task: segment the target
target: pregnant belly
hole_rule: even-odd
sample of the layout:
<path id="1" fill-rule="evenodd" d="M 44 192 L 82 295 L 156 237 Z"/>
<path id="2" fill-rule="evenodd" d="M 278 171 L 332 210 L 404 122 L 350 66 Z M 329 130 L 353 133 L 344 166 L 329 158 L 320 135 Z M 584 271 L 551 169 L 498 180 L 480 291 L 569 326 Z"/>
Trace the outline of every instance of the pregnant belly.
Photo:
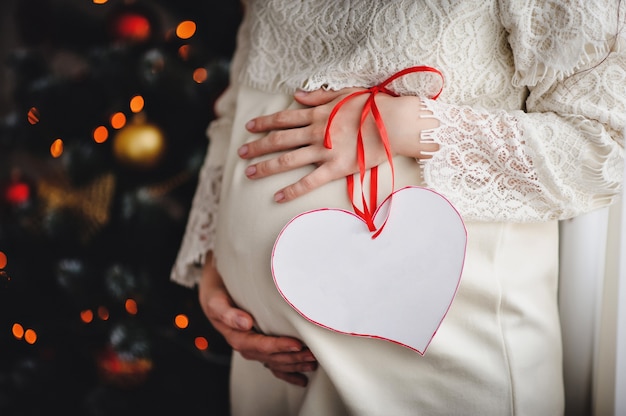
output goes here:
<path id="1" fill-rule="evenodd" d="M 297 336 L 293 327 L 284 320 L 297 318 L 275 288 L 271 271 L 271 256 L 274 243 L 282 228 L 295 216 L 303 212 L 317 208 L 332 207 L 348 208 L 350 204 L 347 197 L 345 180 L 335 181 L 292 201 L 280 204 L 273 201 L 273 193 L 307 173 L 312 168 L 304 168 L 262 179 L 250 180 L 243 173 L 246 164 L 238 162 L 232 172 L 232 181 L 222 193 L 216 239 L 215 254 L 218 269 L 230 294 L 238 306 L 251 313 L 255 318 L 257 328 L 263 332 Z"/>
<path id="2" fill-rule="evenodd" d="M 217 267 L 230 294 L 238 305 L 252 313 L 259 329 L 267 333 L 295 334 L 290 320 L 298 319 L 297 313 L 284 302 L 274 285 L 271 270 L 271 256 L 275 240 L 284 226 L 295 216 L 309 210 L 320 208 L 338 208 L 353 210 L 347 194 L 346 182 L 344 178 L 334 181 L 292 201 L 279 204 L 273 201 L 274 193 L 288 184 L 293 183 L 312 170 L 311 166 L 257 180 L 249 180 L 243 173 L 249 162 L 243 161 L 236 156 L 236 149 L 251 138 L 244 126 L 247 121 L 260 114 L 268 114 L 288 108 L 299 108 L 291 95 L 265 93 L 251 88 L 242 87 L 239 92 L 237 108 L 229 141 L 229 148 L 225 169 L 217 225 L 215 256 Z M 396 157 L 395 162 L 397 187 L 410 184 L 416 185 L 420 183 L 420 174 L 415 160 Z M 391 181 L 388 169 L 380 169 L 380 201 L 389 194 Z"/>
<path id="3" fill-rule="evenodd" d="M 238 161 L 232 169 L 232 181 L 223 192 L 220 204 L 220 236 L 237 243 L 238 255 L 243 255 L 260 249 L 270 253 L 275 239 L 283 227 L 295 216 L 310 210 L 324 208 L 337 208 L 354 211 L 347 191 L 346 178 L 336 180 L 291 201 L 284 203 L 276 203 L 273 199 L 274 193 L 287 185 L 295 182 L 312 171 L 314 167 L 306 167 L 260 179 L 250 180 L 242 173 L 250 162 Z M 397 157 L 394 159 L 395 179 L 395 188 L 420 184 L 420 175 L 417 163 L 412 159 Z M 391 192 L 392 182 L 390 168 L 386 165 L 379 167 L 378 191 L 378 203 L 382 202 Z M 357 190 L 353 198 L 356 204 L 360 205 L 361 195 L 359 189 L 358 176 L 355 180 Z M 365 185 L 369 184 L 369 178 L 365 178 Z"/>
<path id="4" fill-rule="evenodd" d="M 269 257 L 275 239 L 282 228 L 293 217 L 303 212 L 314 209 L 328 207 L 349 209 L 350 205 L 346 190 L 346 181 L 343 179 L 332 182 L 294 200 L 286 203 L 276 203 L 273 199 L 274 193 L 283 187 L 294 182 L 311 171 L 312 167 L 302 168 L 261 179 L 251 180 L 245 177 L 243 173 L 247 162 L 238 162 L 233 169 L 232 180 L 228 189 L 223 190 L 220 205 L 218 232 L 218 239 L 227 239 L 232 250 L 231 255 L 246 257 L 253 252 L 264 251 Z"/>
<path id="5" fill-rule="evenodd" d="M 239 160 L 232 169 L 231 182 L 224 182 L 228 189 L 223 190 L 220 205 L 218 232 L 218 240 L 228 241 L 230 255 L 242 258 L 261 251 L 269 258 L 273 244 L 281 229 L 295 216 L 309 210 L 323 208 L 339 208 L 353 211 L 352 205 L 347 193 L 347 187 L 345 178 L 334 181 L 296 199 L 285 203 L 277 203 L 273 201 L 273 194 L 283 187 L 298 180 L 314 168 L 307 167 L 261 179 L 253 180 L 246 178 L 243 172 L 248 163 Z M 396 189 L 408 185 L 419 185 L 419 169 L 415 160 L 404 158 L 394 158 Z M 379 204 L 391 192 L 391 178 L 389 170 L 386 166 L 380 168 L 379 183 Z M 354 197 L 357 203 L 362 199 L 358 191 Z"/>

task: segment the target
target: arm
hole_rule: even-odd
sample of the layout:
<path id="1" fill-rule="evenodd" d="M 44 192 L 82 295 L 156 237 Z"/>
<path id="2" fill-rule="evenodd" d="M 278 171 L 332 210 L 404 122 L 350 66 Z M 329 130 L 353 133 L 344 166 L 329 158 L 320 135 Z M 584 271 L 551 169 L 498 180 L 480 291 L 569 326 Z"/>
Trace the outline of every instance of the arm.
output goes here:
<path id="1" fill-rule="evenodd" d="M 232 348 L 240 353 L 244 358 L 261 362 L 278 378 L 295 385 L 304 386 L 308 383 L 307 377 L 301 372 L 314 370 L 317 365 L 314 356 L 295 338 L 266 336 L 253 331 L 253 316 L 235 306 L 226 289 L 214 265 L 212 254 L 214 246 L 215 234 L 224 160 L 233 120 L 228 117 L 222 116 L 209 126 L 208 135 L 211 139 L 205 160 L 199 176 L 199 180 L 182 243 L 175 263 L 171 273 L 171 280 L 187 287 L 197 286 L 200 305 L 206 317 Z M 229 110 L 234 104 L 234 90 L 228 90 L 217 103 L 216 110 L 219 114 L 233 114 Z"/>
<path id="2" fill-rule="evenodd" d="M 572 13 L 578 13 L 582 27 L 560 28 L 551 33 L 551 24 L 564 13 L 562 9 L 549 9 L 542 14 L 502 2 L 503 26 L 510 33 L 509 40 L 516 65 L 512 84 L 529 91 L 525 109 L 511 110 L 471 107 L 445 101 L 445 90 L 440 101 L 421 99 L 428 111 L 415 102 L 416 97 L 389 97 L 379 102 L 395 153 L 420 158 L 424 168 L 424 178 L 428 186 L 447 196 L 466 219 L 489 221 L 537 221 L 568 218 L 613 203 L 621 188 L 626 118 L 626 45 L 618 35 L 619 27 L 605 22 L 615 22 L 619 16 L 613 0 L 604 4 L 580 3 Z M 342 125 L 343 130 L 333 132 L 335 143 L 344 141 L 350 145 L 330 150 L 322 148 L 323 126 L 337 95 L 345 92 L 318 92 L 295 98 L 311 108 L 280 113 L 255 119 L 248 129 L 269 134 L 241 148 L 242 158 L 255 157 L 289 148 L 289 143 L 296 144 L 291 152 L 253 165 L 248 172 L 250 178 L 259 178 L 308 163 L 318 165 L 314 172 L 296 183 L 278 191 L 275 200 L 288 201 L 329 181 L 354 173 L 354 136 L 359 110 L 345 108 L 343 121 L 337 120 L 334 125 Z M 440 146 L 428 160 L 421 155 L 429 139 Z M 370 167 L 384 160 L 375 146 L 370 148 Z M 429 122 L 428 112 L 438 121 L 441 127 L 433 129 Z M 573 33 L 578 36 L 574 39 L 567 38 Z"/>
<path id="3" fill-rule="evenodd" d="M 193 287 L 201 280 L 201 267 L 205 262 L 205 254 L 209 251 L 213 250 L 217 220 L 217 211 L 222 182 L 223 164 L 228 147 L 228 140 L 232 126 L 232 118 L 222 115 L 210 124 L 207 134 L 210 139 L 205 159 L 199 174 L 198 182 L 189 214 L 183 239 L 170 275 L 171 280 L 179 284 L 189 287 Z M 236 93 L 233 89 L 227 89 L 216 103 L 216 114 L 231 114 L 230 109 L 234 106 Z"/>
<path id="4" fill-rule="evenodd" d="M 428 102 L 428 107 L 441 121 L 443 128 L 434 132 L 433 139 L 441 145 L 441 151 L 424 165 L 424 176 L 428 185 L 448 196 L 466 219 L 505 221 L 537 221 L 569 218 L 610 204 L 618 197 L 623 180 L 624 136 L 626 129 L 626 46 L 620 32 L 625 11 L 617 12 L 618 1 L 609 0 L 602 2 L 575 2 L 564 9 L 551 7 L 554 3 L 537 4 L 535 9 L 524 10 L 515 2 L 502 2 L 502 19 L 516 63 L 512 84 L 529 91 L 524 111 L 486 110 L 440 102 Z"/>

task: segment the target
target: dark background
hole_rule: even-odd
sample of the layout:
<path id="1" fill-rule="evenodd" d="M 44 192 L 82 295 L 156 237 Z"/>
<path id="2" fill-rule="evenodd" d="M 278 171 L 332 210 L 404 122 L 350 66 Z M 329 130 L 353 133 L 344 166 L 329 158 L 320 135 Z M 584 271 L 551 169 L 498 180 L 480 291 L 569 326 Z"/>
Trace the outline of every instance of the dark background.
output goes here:
<path id="1" fill-rule="evenodd" d="M 104 416 L 159 413 L 227 415 L 229 348 L 203 317 L 195 290 L 172 283 L 168 278 L 181 240 L 207 142 L 205 129 L 213 117 L 213 102 L 226 85 L 229 61 L 241 12 L 238 1 L 217 2 L 190 0 L 119 1 L 67 0 L 1 0 L 0 13 L 0 416 L 42 415 L 53 411 L 68 415 Z M 182 38 L 174 32 L 179 22 L 193 20 L 197 29 L 191 38 Z M 130 110 L 129 100 L 139 94 L 146 103 L 141 111 Z M 106 141 L 96 142 L 92 136 L 99 125 L 109 131 Z M 110 117 L 117 112 L 126 116 L 126 125 L 113 127 Z M 175 316 L 187 317 L 188 325 L 174 325 Z M 139 144 L 146 134 L 150 143 L 146 149 Z M 207 76 L 193 79 L 200 70 Z"/>

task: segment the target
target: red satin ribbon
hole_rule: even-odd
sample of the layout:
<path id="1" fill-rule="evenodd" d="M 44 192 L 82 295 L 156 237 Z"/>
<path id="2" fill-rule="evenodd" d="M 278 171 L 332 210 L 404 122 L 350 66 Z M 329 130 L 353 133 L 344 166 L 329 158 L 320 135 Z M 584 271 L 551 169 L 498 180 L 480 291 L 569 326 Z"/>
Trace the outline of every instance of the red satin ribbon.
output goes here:
<path id="1" fill-rule="evenodd" d="M 380 84 L 365 90 L 354 92 L 338 102 L 331 112 L 326 128 L 324 146 L 330 149 L 332 145 L 330 130 L 332 122 L 341 107 L 349 100 L 361 94 L 370 94 L 362 109 L 359 129 L 357 135 L 357 158 L 361 188 L 362 210 L 358 209 L 353 199 L 354 183 L 354 175 L 347 176 L 347 188 L 349 197 L 356 214 L 365 221 L 370 231 L 374 232 L 372 238 L 377 238 L 387 221 L 387 217 L 378 230 L 374 223 L 374 215 L 377 205 L 378 166 L 371 168 L 370 175 L 369 203 L 367 202 L 363 189 L 366 169 L 365 164 L 365 153 L 362 134 L 362 129 L 369 112 L 373 116 L 390 165 L 392 177 L 392 188 L 391 193 L 393 193 L 395 186 L 394 178 L 395 174 L 390 145 L 388 135 L 381 115 L 375 101 L 375 95 L 381 92 L 393 96 L 399 95 L 387 89 L 388 85 L 397 79 L 410 73 L 421 72 L 430 72 L 435 73 L 443 79 L 443 74 L 437 69 L 427 66 L 417 66 L 407 68 L 394 74 Z M 431 99 L 437 99 L 443 90 L 443 82 L 442 87 Z"/>

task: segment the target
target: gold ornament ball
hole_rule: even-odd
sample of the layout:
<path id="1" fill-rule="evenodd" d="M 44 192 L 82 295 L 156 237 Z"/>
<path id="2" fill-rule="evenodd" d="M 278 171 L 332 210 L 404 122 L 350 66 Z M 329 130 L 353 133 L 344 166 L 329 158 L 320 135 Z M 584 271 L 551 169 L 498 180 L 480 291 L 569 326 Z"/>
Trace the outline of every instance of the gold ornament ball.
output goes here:
<path id="1" fill-rule="evenodd" d="M 149 123 L 136 123 L 129 124 L 119 130 L 114 139 L 113 146 L 113 151 L 115 156 L 120 163 L 141 169 L 149 169 L 155 167 L 161 160 L 165 152 L 165 137 L 159 128 Z"/>

